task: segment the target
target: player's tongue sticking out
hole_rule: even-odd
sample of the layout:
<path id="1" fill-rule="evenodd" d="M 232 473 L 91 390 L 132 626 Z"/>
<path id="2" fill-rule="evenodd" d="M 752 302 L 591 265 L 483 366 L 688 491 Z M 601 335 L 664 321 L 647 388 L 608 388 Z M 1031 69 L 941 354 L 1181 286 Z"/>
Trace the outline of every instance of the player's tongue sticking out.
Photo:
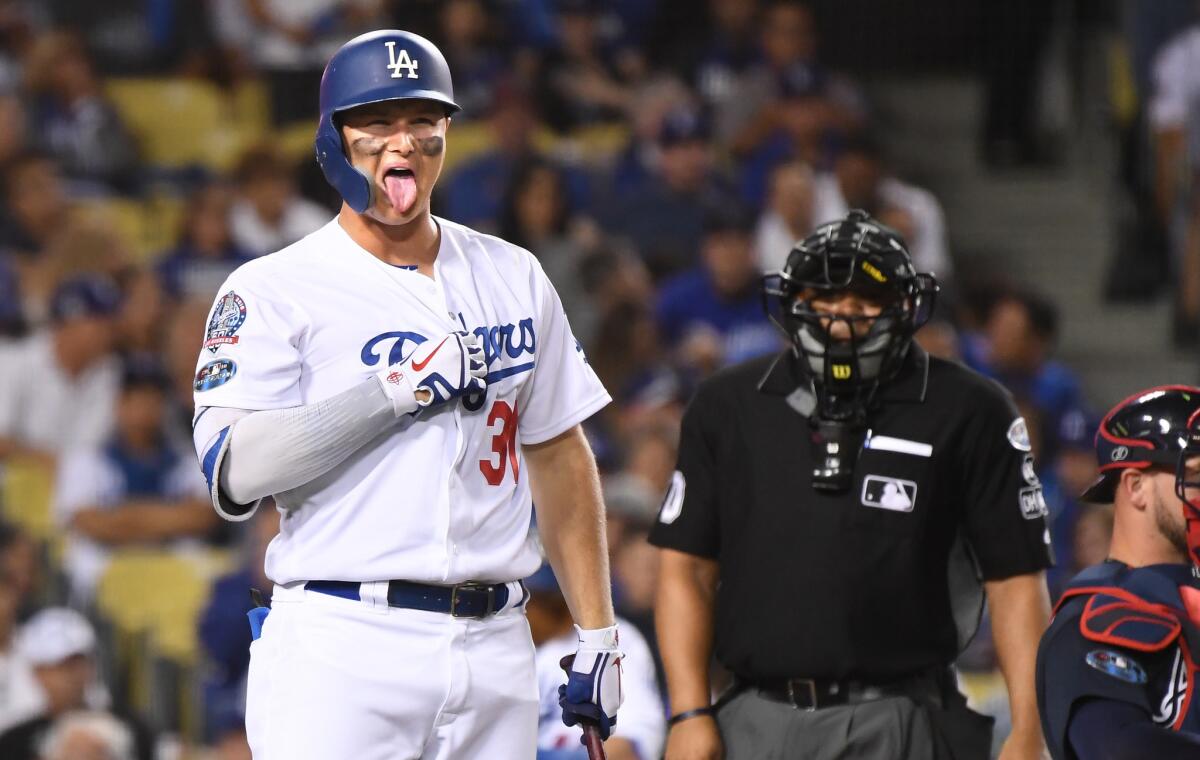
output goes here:
<path id="1" fill-rule="evenodd" d="M 384 186 L 390 204 L 401 213 L 406 213 L 412 206 L 416 199 L 417 190 L 414 176 L 410 171 L 400 170 L 391 170 L 384 176 Z"/>

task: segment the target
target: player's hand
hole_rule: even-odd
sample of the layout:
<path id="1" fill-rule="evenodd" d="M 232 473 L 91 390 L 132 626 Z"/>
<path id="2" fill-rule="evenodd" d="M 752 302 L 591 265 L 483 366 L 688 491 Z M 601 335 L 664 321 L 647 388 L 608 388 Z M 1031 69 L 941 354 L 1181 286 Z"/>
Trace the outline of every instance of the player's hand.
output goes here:
<path id="1" fill-rule="evenodd" d="M 475 334 L 460 331 L 450 333 L 439 339 L 431 339 L 421 344 L 402 361 L 378 373 L 381 384 L 392 402 L 397 416 L 414 412 L 421 408 L 443 403 L 467 394 L 480 393 L 486 390 L 486 366 L 482 349 Z"/>
<path id="2" fill-rule="evenodd" d="M 721 760 L 724 755 L 723 744 L 714 716 L 703 716 L 680 722 L 670 727 L 667 742 L 664 760 Z"/>
<path id="3" fill-rule="evenodd" d="M 568 673 L 568 683 L 559 687 L 559 703 L 563 711 L 562 721 L 568 726 L 573 726 L 586 719 L 598 726 L 602 740 L 608 738 L 616 721 L 617 711 L 623 701 L 621 681 L 621 660 L 623 655 L 618 648 L 617 625 L 601 629 L 585 630 L 575 626 L 578 637 L 577 653 L 562 659 L 560 664 Z"/>

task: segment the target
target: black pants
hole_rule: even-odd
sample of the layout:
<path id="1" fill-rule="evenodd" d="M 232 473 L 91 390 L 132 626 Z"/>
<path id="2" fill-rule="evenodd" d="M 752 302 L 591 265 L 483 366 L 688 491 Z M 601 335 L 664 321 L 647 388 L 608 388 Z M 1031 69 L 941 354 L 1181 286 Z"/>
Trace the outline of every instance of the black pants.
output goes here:
<path id="1" fill-rule="evenodd" d="M 851 705 L 831 707 L 809 712 L 759 696 L 755 689 L 747 689 L 723 704 L 716 715 L 725 748 L 725 760 L 989 760 L 992 719 L 974 713 L 961 704 L 947 710 L 919 705 L 908 697 L 893 697 Z"/>

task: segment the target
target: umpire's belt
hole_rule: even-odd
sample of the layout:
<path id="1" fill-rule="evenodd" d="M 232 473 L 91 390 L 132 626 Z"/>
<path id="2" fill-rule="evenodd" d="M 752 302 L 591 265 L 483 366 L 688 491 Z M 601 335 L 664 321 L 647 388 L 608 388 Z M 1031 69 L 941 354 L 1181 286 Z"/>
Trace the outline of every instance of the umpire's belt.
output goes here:
<path id="1" fill-rule="evenodd" d="M 506 584 L 465 583 L 452 586 L 440 586 L 392 579 L 388 582 L 387 595 L 388 606 L 449 614 L 454 617 L 475 618 L 484 618 L 504 608 L 509 600 L 509 590 Z M 345 581 L 307 581 L 304 589 L 356 601 L 360 600 L 360 583 Z"/>
<path id="2" fill-rule="evenodd" d="M 866 702 L 892 697 L 908 697 L 920 703 L 941 704 L 945 686 L 944 679 L 953 675 L 939 668 L 891 681 L 877 683 L 851 679 L 745 679 L 738 677 L 735 682 L 735 688 L 755 690 L 763 698 L 788 704 L 798 709 L 812 711 L 828 707 Z"/>

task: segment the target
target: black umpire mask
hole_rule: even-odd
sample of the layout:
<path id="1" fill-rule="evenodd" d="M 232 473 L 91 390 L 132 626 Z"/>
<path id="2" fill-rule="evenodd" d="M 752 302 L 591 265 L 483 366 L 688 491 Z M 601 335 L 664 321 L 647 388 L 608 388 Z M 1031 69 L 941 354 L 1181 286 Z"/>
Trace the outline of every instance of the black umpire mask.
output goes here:
<path id="1" fill-rule="evenodd" d="M 915 331 L 930 318 L 938 287 L 933 275 L 916 273 L 902 238 L 896 232 L 874 221 L 863 211 L 855 210 L 839 221 L 823 225 L 793 248 L 782 271 L 764 278 L 764 305 L 770 318 L 788 335 L 801 374 L 808 379 L 807 388 L 798 389 L 793 406 L 808 416 L 812 431 L 814 489 L 842 493 L 852 485 L 854 468 L 867 428 L 867 417 L 879 388 L 899 371 Z M 846 293 L 855 293 L 860 300 L 878 307 L 856 313 L 813 307 L 813 303 L 835 302 Z"/>

